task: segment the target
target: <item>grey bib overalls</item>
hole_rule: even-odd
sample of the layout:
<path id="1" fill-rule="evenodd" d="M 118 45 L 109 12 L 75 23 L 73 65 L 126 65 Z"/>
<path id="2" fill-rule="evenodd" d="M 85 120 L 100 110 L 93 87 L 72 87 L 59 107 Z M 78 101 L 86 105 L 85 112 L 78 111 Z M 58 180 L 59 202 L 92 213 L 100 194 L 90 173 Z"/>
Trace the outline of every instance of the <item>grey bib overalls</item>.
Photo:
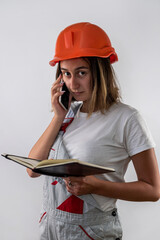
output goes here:
<path id="1" fill-rule="evenodd" d="M 50 177 L 46 176 L 45 179 L 43 191 L 43 206 L 39 223 L 40 225 L 40 231 L 41 233 L 40 240 L 90 240 L 88 239 L 100 240 L 104 239 L 111 240 L 122 240 L 122 231 L 118 216 L 117 209 L 112 210 L 107 212 L 103 212 L 100 207 L 91 194 L 80 196 L 75 196 L 70 194 L 66 189 L 65 184 L 62 178 L 54 177 Z M 71 123 L 73 119 L 75 114 L 81 105 L 77 104 L 69 110 L 62 127 L 50 152 L 49 158 L 60 159 L 68 159 L 69 157 L 62 140 L 63 133 L 65 132 L 65 128 Z"/>

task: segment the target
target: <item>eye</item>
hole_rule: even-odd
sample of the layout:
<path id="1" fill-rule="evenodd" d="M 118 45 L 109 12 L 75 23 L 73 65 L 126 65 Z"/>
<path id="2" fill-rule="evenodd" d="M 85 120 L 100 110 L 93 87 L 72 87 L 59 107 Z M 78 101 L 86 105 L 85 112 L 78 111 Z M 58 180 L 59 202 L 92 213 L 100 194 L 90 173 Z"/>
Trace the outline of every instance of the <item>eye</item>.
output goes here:
<path id="1" fill-rule="evenodd" d="M 62 74 L 67 77 L 71 76 L 70 75 L 70 73 L 68 72 L 63 72 Z"/>
<path id="2" fill-rule="evenodd" d="M 78 74 L 81 78 L 83 76 L 87 73 L 84 71 L 79 71 Z"/>

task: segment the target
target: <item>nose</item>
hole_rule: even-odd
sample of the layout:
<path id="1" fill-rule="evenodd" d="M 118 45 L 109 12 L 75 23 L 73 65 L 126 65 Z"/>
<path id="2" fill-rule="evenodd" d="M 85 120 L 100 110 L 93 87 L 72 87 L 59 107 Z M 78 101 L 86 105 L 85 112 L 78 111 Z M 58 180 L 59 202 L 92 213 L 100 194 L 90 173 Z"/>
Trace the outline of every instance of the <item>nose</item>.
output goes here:
<path id="1" fill-rule="evenodd" d="M 76 77 L 74 76 L 72 76 L 70 80 L 70 88 L 73 90 L 77 90 L 79 87 L 79 83 Z"/>

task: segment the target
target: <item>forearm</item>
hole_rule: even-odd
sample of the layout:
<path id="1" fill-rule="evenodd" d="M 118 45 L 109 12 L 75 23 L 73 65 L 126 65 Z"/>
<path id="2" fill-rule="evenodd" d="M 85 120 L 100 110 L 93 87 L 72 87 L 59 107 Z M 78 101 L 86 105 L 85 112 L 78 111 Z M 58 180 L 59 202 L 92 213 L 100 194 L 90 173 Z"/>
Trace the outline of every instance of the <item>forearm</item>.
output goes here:
<path id="1" fill-rule="evenodd" d="M 65 179 L 67 190 L 72 194 L 78 196 L 89 194 L 95 194 L 117 199 L 129 201 L 156 201 L 160 199 L 160 178 L 158 164 L 156 160 L 154 149 L 149 149 L 131 157 L 137 174 L 137 181 L 131 182 L 113 182 L 105 180 L 102 180 L 94 176 L 78 177 L 69 177 Z M 71 184 L 68 183 L 71 182 Z"/>
<path id="2" fill-rule="evenodd" d="M 53 84 L 51 90 L 51 100 L 52 108 L 54 113 L 54 117 L 48 127 L 36 143 L 31 150 L 29 154 L 29 157 L 41 160 L 47 159 L 51 148 L 55 140 L 60 129 L 67 112 L 59 103 L 59 97 L 63 95 L 64 92 L 60 90 L 63 85 L 63 83 L 61 83 L 61 74 Z M 29 169 L 27 169 L 28 174 L 32 177 L 35 177 L 40 176 Z M 71 101 L 71 96 L 69 105 L 70 107 Z"/>
<path id="3" fill-rule="evenodd" d="M 49 125 L 45 131 L 36 143 L 31 150 L 28 157 L 38 159 L 40 160 L 47 159 L 49 154 L 50 149 L 52 146 L 54 142 L 62 124 L 63 120 L 61 120 L 57 118 L 54 117 Z"/>
<path id="4" fill-rule="evenodd" d="M 54 142 L 62 124 L 63 120 L 64 119 L 61 119 L 54 117 L 49 125 L 45 131 L 36 143 L 31 150 L 29 154 L 29 158 L 32 158 L 42 160 L 47 159 L 51 148 Z M 36 173 L 29 169 L 27 169 L 27 173 L 28 173 L 30 177 L 39 177 L 40 175 Z"/>
<path id="5" fill-rule="evenodd" d="M 96 194 L 101 195 L 112 198 L 130 201 L 157 201 L 159 198 L 159 193 L 158 186 L 154 186 L 148 183 L 142 181 L 130 182 L 126 183 L 122 182 L 112 182 L 100 180 L 98 180 L 93 192 Z"/>

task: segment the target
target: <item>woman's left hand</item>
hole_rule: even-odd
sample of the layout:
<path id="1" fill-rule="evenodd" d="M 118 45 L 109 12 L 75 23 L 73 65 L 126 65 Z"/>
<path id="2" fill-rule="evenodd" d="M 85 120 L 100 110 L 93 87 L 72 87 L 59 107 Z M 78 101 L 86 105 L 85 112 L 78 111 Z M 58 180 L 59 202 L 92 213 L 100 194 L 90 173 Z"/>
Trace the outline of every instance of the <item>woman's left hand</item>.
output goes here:
<path id="1" fill-rule="evenodd" d="M 76 196 L 84 195 L 92 193 L 94 193 L 95 189 L 97 186 L 98 179 L 96 177 L 92 176 L 86 176 L 84 177 L 70 177 L 64 178 L 65 183 L 66 185 L 67 191 Z"/>

